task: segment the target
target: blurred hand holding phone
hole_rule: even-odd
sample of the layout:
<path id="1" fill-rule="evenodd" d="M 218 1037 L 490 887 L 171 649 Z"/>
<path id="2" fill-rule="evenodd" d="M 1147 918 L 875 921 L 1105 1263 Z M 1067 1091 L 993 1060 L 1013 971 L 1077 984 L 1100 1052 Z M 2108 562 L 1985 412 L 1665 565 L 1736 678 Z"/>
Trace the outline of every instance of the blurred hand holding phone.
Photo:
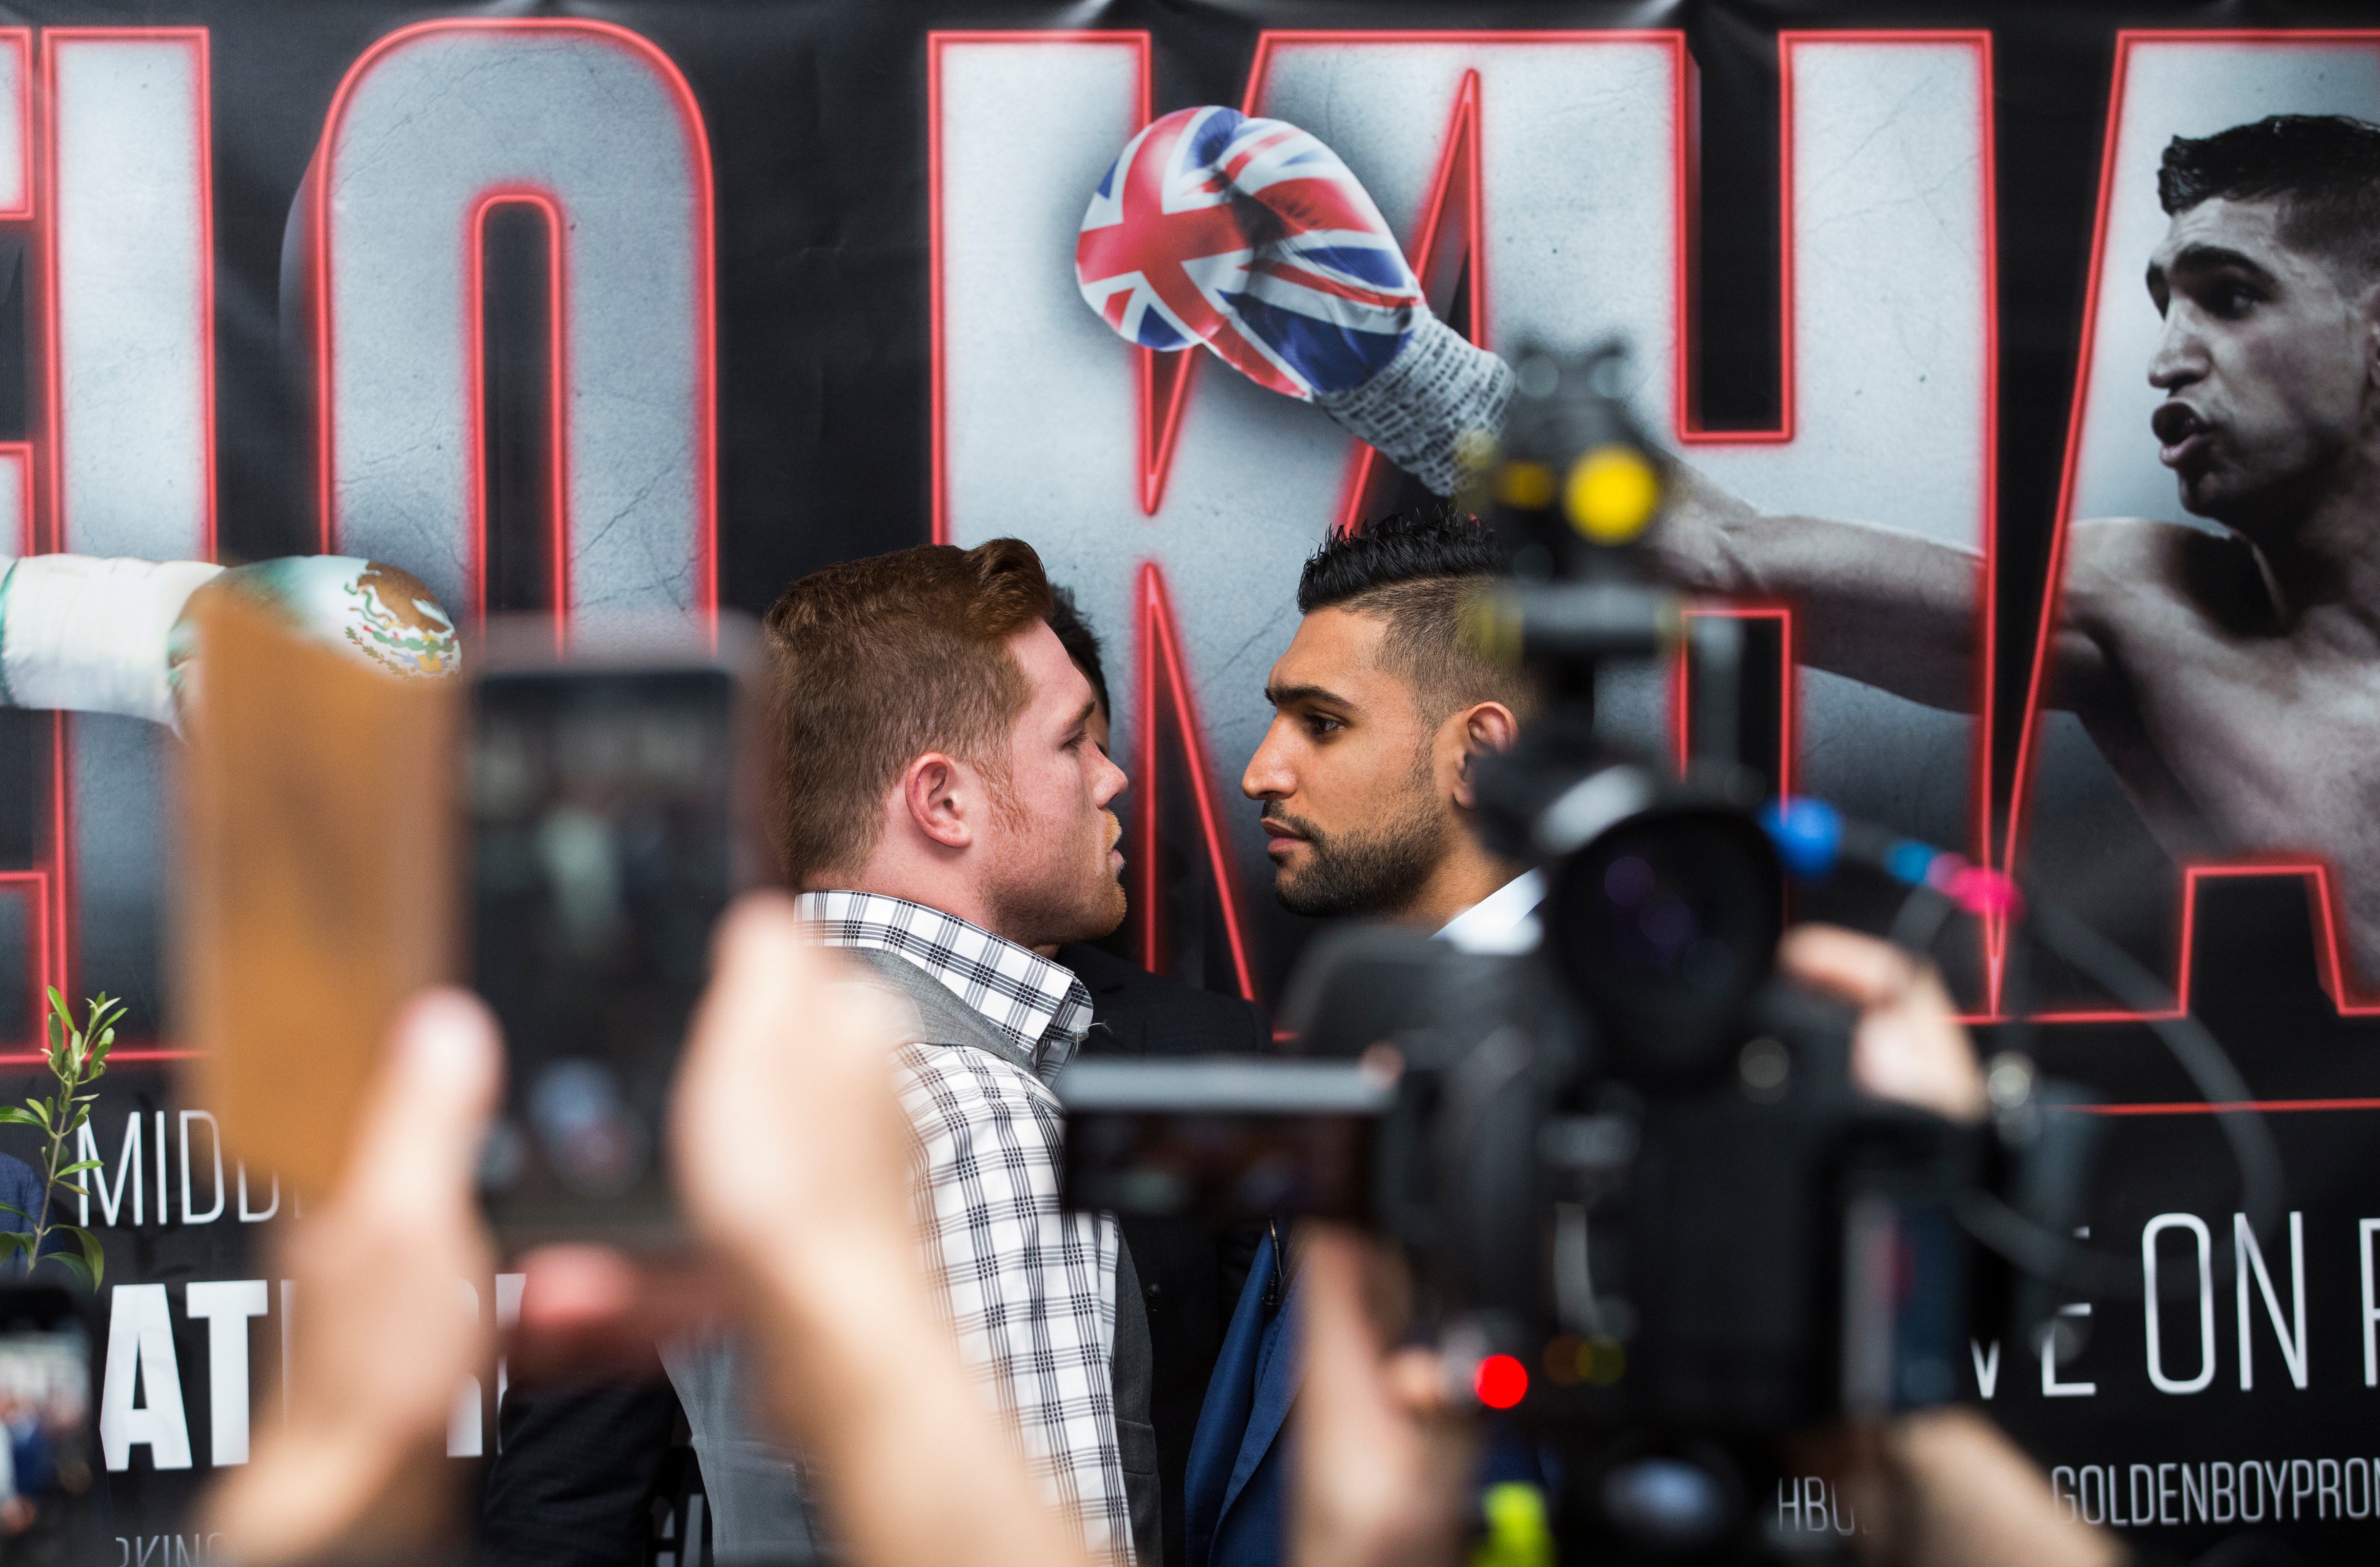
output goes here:
<path id="1" fill-rule="evenodd" d="M 645 1249 L 670 1244 L 676 1227 L 663 1158 L 664 1104 L 684 1032 L 705 978 L 711 927 L 737 890 L 761 878 L 749 783 L 746 669 L 752 640 L 742 624 L 646 623 L 556 646 L 551 623 L 497 624 L 466 654 L 464 680 L 402 680 L 300 640 L 236 601 L 205 609 L 185 790 L 187 860 L 179 932 L 180 1021 L 198 1054 L 189 1073 L 194 1099 L 217 1111 L 230 1152 L 310 1193 L 331 1190 L 340 1172 L 381 1042 L 407 997 L 434 983 L 465 979 L 488 1001 L 506 1036 L 507 1093 L 480 1171 L 488 1216 L 507 1247 L 583 1237 Z"/>

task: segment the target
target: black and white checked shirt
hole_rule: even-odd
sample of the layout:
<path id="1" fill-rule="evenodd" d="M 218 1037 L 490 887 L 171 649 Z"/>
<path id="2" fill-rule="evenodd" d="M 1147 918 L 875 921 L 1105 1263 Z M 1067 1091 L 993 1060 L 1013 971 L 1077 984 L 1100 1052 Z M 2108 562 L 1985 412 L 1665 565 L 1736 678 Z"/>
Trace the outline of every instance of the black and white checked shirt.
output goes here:
<path id="1" fill-rule="evenodd" d="M 930 1274 L 940 1284 L 966 1363 L 985 1376 L 1053 1500 L 1077 1520 L 1099 1558 L 1130 1567 L 1133 1543 L 1112 1397 L 1117 1230 L 1111 1216 L 1064 1213 L 1059 1203 L 1063 1115 L 1048 1084 L 1078 1050 L 1093 1016 L 1088 991 L 1070 970 L 956 917 L 890 895 L 833 891 L 802 894 L 798 906 L 825 944 L 881 949 L 912 961 L 1029 1054 L 1033 1074 L 980 1049 L 912 1047 L 900 1051 L 897 1087 L 914 1134 L 915 1199 Z"/>

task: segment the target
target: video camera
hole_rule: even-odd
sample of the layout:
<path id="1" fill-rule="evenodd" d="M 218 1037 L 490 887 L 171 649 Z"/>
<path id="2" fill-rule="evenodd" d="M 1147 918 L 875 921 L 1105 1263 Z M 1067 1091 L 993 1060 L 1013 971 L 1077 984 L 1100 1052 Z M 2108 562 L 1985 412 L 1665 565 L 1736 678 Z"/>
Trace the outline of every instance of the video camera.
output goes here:
<path id="1" fill-rule="evenodd" d="M 1967 1128 L 1854 1089 L 1849 1011 L 1779 978 L 1774 958 L 1788 918 L 1788 863 L 1862 861 L 1937 912 L 2004 913 L 2007 883 L 1950 856 L 1842 820 L 1814 802 L 1760 804 L 1761 782 L 1739 764 L 1742 647 L 1737 620 L 1700 613 L 1656 578 L 1645 541 L 1659 516 L 1668 464 L 1640 433 L 1620 395 L 1624 356 L 1608 347 L 1581 357 L 1524 351 L 1504 438 L 1472 442 L 1470 510 L 1489 516 L 1512 569 L 1475 603 L 1467 632 L 1484 651 L 1524 666 L 1545 695 L 1516 748 L 1482 770 L 1478 827 L 1494 848 L 1545 876 L 1539 950 L 1519 956 L 1472 954 L 1414 931 L 1364 926 L 1318 941 L 1293 983 L 1290 1059 L 1077 1063 L 1063 1075 L 1069 1203 L 1135 1215 L 1307 1213 L 1356 1221 L 1402 1244 L 1414 1263 L 1424 1318 L 1485 1405 L 1513 1408 L 1564 1455 L 1558 1529 L 1566 1556 L 1730 1559 L 1762 1556 L 1773 1439 L 1845 1412 L 1877 1415 L 1951 1400 L 1973 1320 L 2031 1333 L 2057 1304 L 2046 1283 L 2019 1290 L 1970 1243 L 1979 1210 L 2034 1240 L 2070 1234 L 2087 1171 L 2092 1117 L 2042 1113 L 2069 1090 L 2037 1080 L 2021 1054 L 1993 1063 L 1993 1124 Z M 1683 764 L 1626 755 L 1596 732 L 1598 672 L 1683 655 Z"/>

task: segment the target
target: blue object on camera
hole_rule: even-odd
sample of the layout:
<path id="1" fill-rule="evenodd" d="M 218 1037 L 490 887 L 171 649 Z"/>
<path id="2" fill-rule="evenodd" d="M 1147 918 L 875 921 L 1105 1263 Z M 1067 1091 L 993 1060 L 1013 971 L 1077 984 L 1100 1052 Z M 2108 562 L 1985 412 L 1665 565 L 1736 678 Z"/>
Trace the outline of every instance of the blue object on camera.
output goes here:
<path id="1" fill-rule="evenodd" d="M 1886 870 L 1897 880 L 1912 886 L 1925 884 L 1931 866 L 1942 852 L 1930 845 L 1912 840 L 1902 840 L 1894 844 L 1886 855 Z"/>
<path id="2" fill-rule="evenodd" d="M 1841 848 L 1843 822 L 1840 812 L 1819 800 L 1804 798 L 1787 801 L 1773 801 L 1764 807 L 1760 819 L 1788 871 L 1799 880 L 1818 880 L 1832 873 Z"/>

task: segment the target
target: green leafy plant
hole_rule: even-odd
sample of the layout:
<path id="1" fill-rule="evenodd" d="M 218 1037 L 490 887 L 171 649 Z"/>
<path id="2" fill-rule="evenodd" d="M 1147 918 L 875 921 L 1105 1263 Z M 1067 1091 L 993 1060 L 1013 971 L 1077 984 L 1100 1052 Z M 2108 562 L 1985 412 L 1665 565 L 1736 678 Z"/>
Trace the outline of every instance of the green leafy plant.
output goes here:
<path id="1" fill-rule="evenodd" d="M 81 1176 L 101 1165 L 96 1159 L 67 1163 L 68 1141 L 86 1126 L 96 1094 L 85 1091 L 103 1075 L 125 1005 L 103 993 L 87 1002 L 87 1020 L 80 1029 L 75 1026 L 71 1007 L 57 989 L 49 987 L 46 1064 L 57 1086 L 53 1098 L 30 1098 L 23 1105 L 0 1107 L 0 1124 L 36 1126 L 46 1139 L 40 1165 L 43 1193 L 37 1215 L 0 1203 L 0 1213 L 13 1214 L 30 1227 L 24 1230 L 0 1230 L 0 1269 L 19 1255 L 28 1272 L 48 1260 L 63 1265 L 87 1287 L 96 1289 L 103 1272 L 103 1249 L 89 1229 L 51 1221 L 56 1193 L 62 1190 L 79 1198 L 87 1194 Z M 73 1237 L 80 1255 L 62 1250 L 43 1257 L 43 1245 L 56 1233 Z"/>

